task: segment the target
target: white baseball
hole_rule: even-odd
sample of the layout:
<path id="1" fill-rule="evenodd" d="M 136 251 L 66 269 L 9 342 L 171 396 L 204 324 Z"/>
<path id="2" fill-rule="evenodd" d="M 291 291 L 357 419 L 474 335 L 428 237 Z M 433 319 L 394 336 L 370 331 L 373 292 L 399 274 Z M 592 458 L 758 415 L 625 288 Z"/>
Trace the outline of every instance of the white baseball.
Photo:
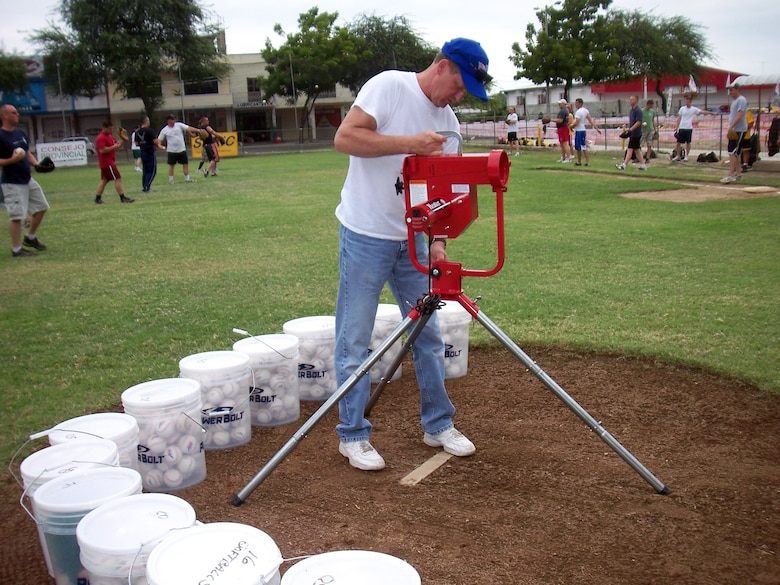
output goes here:
<path id="1" fill-rule="evenodd" d="M 272 419 L 271 413 L 267 410 L 260 410 L 254 412 L 254 420 L 256 424 L 261 425 L 268 424 Z"/>
<path id="2" fill-rule="evenodd" d="M 204 403 L 217 404 L 221 402 L 224 397 L 222 390 L 218 387 L 214 387 L 209 389 L 204 398 L 205 398 Z"/>
<path id="3" fill-rule="evenodd" d="M 151 469 L 145 474 L 143 478 L 143 482 L 146 487 L 151 490 L 157 490 L 161 488 L 163 484 L 163 474 L 159 470 L 155 469 Z"/>
<path id="4" fill-rule="evenodd" d="M 187 455 L 183 455 L 180 459 L 177 466 L 178 469 L 184 477 L 188 477 L 192 474 L 196 467 L 196 461 L 194 457 Z"/>
<path id="5" fill-rule="evenodd" d="M 23 148 L 19 147 L 17 147 L 14 151 L 14 155 L 23 154 L 23 155 L 25 154 L 25 150 Z"/>
<path id="6" fill-rule="evenodd" d="M 217 431 L 212 434 L 211 439 L 212 439 L 211 443 L 216 446 L 227 446 L 230 442 L 230 433 L 227 431 Z"/>
<path id="7" fill-rule="evenodd" d="M 197 452 L 199 448 L 199 441 L 195 436 L 191 435 L 185 435 L 180 438 L 178 445 L 182 453 L 189 455 Z"/>
<path id="8" fill-rule="evenodd" d="M 165 482 L 167 486 L 172 487 L 177 487 L 182 484 L 183 478 L 182 474 L 177 468 L 172 468 L 165 472 L 164 477 Z"/>
<path id="9" fill-rule="evenodd" d="M 174 445 L 169 445 L 166 449 L 164 455 L 168 462 L 173 465 L 176 465 L 178 461 L 182 458 L 182 451 L 178 446 Z"/>
<path id="10" fill-rule="evenodd" d="M 162 437 L 157 435 L 154 435 L 147 440 L 146 446 L 153 455 L 157 455 L 162 454 L 165 449 L 167 445 L 167 441 Z"/>

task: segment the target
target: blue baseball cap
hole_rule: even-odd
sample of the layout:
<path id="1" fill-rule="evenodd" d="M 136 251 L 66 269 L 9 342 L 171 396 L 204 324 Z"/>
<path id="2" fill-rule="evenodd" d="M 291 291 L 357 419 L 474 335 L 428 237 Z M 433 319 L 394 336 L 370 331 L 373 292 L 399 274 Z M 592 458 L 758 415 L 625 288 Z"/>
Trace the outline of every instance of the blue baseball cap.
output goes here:
<path id="1" fill-rule="evenodd" d="M 464 84 L 468 92 L 486 103 L 488 99 L 484 84 L 491 79 L 487 72 L 489 61 L 487 55 L 478 42 L 464 38 L 455 38 L 443 45 L 441 52 L 451 61 L 459 67 Z"/>

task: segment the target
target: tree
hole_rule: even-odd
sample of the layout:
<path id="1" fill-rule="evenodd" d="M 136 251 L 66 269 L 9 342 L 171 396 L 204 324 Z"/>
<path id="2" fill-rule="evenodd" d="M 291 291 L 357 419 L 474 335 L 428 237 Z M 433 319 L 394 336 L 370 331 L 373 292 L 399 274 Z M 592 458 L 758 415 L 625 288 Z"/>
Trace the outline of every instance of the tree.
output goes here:
<path id="1" fill-rule="evenodd" d="M 10 55 L 0 50 L 0 90 L 4 92 L 15 93 L 21 93 L 29 89 L 29 85 L 24 61 L 19 57 L 15 55 Z"/>
<path id="2" fill-rule="evenodd" d="M 512 46 L 513 55 L 509 58 L 518 69 L 515 79 L 525 77 L 539 84 L 563 84 L 566 99 L 575 79 L 587 84 L 618 75 L 618 56 L 611 53 L 609 41 L 610 30 L 606 15 L 599 11 L 607 9 L 612 0 L 567 0 L 546 7 L 536 13 L 540 23 L 539 30 L 532 22 L 527 25 L 525 50 L 516 41 Z"/>
<path id="3" fill-rule="evenodd" d="M 345 27 L 353 34 L 361 39 L 370 55 L 358 62 L 354 68 L 347 72 L 344 84 L 356 93 L 368 79 L 382 71 L 393 69 L 409 71 L 421 71 L 431 64 L 439 49 L 420 38 L 413 28 L 409 20 L 404 16 L 385 18 L 374 15 L 363 14 Z"/>
<path id="4" fill-rule="evenodd" d="M 149 2 L 145 0 L 61 0 L 60 11 L 66 28 L 54 27 L 37 31 L 32 39 L 44 47 L 44 63 L 47 68 L 60 63 L 62 87 L 65 94 L 97 95 L 112 81 L 124 97 L 137 97 L 143 101 L 145 113 L 151 118 L 163 103 L 160 78 L 163 73 L 178 73 L 186 80 L 198 81 L 223 77 L 231 69 L 224 59 L 224 49 L 216 41 L 217 29 L 206 22 L 206 14 L 195 0 L 168 0 L 164 2 Z"/>
<path id="5" fill-rule="evenodd" d="M 680 16 L 666 18 L 658 17 L 637 11 L 614 11 L 609 17 L 613 43 L 613 51 L 619 58 L 620 79 L 626 79 L 639 76 L 644 76 L 655 81 L 655 91 L 661 97 L 663 111 L 667 110 L 666 97 L 662 81 L 665 75 L 690 75 L 700 68 L 700 63 L 706 58 L 711 57 L 709 47 L 700 31 L 701 27 Z"/>
<path id="6" fill-rule="evenodd" d="M 302 127 L 308 126 L 308 119 L 320 92 L 335 90 L 337 84 L 347 79 L 350 71 L 357 67 L 360 62 L 370 57 L 370 52 L 366 49 L 362 40 L 343 27 L 333 27 L 339 13 L 319 13 L 318 7 L 313 7 L 308 12 L 300 14 L 298 20 L 299 32 L 286 34 L 278 23 L 274 27 L 275 32 L 287 40 L 278 48 L 274 48 L 270 39 L 266 39 L 265 48 L 260 52 L 266 63 L 267 77 L 259 79 L 265 94 L 277 95 L 287 98 L 289 103 L 296 104 L 299 93 L 306 96 L 303 110 Z"/>

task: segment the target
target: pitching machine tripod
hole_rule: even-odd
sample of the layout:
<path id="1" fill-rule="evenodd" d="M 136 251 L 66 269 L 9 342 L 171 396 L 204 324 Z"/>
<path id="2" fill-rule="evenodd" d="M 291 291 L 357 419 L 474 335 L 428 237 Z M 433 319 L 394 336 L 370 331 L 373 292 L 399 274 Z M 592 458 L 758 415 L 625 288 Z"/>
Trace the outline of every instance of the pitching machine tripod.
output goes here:
<path id="1" fill-rule="evenodd" d="M 502 268 L 505 258 L 503 197 L 509 177 L 509 160 L 504 150 L 494 150 L 487 154 L 463 154 L 432 157 L 410 156 L 404 160 L 403 175 L 410 258 L 417 269 L 429 275 L 430 289 L 391 334 L 315 412 L 240 492 L 233 497 L 232 504 L 238 507 L 294 448 L 340 399 L 348 393 L 354 386 L 409 329 L 408 336 L 399 355 L 395 358 L 370 398 L 366 409 L 368 413 L 414 341 L 442 300 L 456 301 L 463 307 L 517 358 L 554 394 L 632 468 L 660 494 L 668 495 L 672 490 L 657 478 L 604 428 L 477 307 L 476 303 L 462 291 L 463 276 L 486 277 L 494 275 Z M 415 233 L 425 232 L 429 239 L 456 239 L 478 216 L 477 185 L 491 185 L 496 198 L 497 256 L 495 267 L 487 270 L 464 269 L 460 263 L 446 261 L 424 266 L 417 261 Z"/>

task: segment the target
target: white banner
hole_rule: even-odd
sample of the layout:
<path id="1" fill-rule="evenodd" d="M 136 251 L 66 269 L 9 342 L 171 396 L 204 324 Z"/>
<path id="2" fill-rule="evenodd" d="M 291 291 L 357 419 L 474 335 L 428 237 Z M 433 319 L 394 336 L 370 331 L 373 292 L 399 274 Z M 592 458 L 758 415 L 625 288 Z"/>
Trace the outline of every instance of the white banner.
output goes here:
<path id="1" fill-rule="evenodd" d="M 79 141 L 73 141 L 71 142 L 45 143 L 38 143 L 36 146 L 36 157 L 39 162 L 48 155 L 57 167 L 74 166 L 84 166 L 88 164 L 87 155 L 86 143 Z"/>

